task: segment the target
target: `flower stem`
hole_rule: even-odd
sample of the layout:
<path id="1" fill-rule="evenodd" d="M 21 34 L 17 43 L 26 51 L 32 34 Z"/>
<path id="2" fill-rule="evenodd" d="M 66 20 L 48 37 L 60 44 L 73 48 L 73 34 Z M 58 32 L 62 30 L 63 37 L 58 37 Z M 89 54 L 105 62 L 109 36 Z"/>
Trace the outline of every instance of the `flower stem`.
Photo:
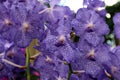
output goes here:
<path id="1" fill-rule="evenodd" d="M 72 66 L 71 64 L 68 64 L 69 68 L 68 79 L 66 80 L 70 80 L 71 74 L 73 73 Z"/>
<path id="2" fill-rule="evenodd" d="M 27 46 L 26 51 L 26 66 L 27 76 L 27 80 L 31 80 L 30 77 L 30 57 L 29 48 Z"/>

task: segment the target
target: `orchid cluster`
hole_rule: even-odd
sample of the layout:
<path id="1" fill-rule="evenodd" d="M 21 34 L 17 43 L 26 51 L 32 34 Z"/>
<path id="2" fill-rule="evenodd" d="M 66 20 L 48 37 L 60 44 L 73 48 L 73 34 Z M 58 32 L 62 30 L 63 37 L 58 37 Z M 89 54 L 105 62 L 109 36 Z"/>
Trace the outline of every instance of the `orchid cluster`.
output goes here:
<path id="1" fill-rule="evenodd" d="M 103 7 L 105 7 L 105 3 L 100 0 L 84 0 L 83 4 L 83 8 L 80 8 L 76 13 L 67 6 L 63 6 L 59 5 L 60 0 L 0 0 L 0 80 L 120 80 L 120 46 L 116 46 L 113 48 L 108 44 L 106 42 L 105 36 L 109 35 L 111 31 L 110 30 L 108 25 L 105 20 L 107 12 Z M 114 25 L 114 30 L 113 32 L 116 38 L 120 39 L 120 14 L 119 12 L 114 15 L 113 19 Z M 30 57 L 30 51 L 29 46 L 30 46 L 39 51 L 36 55 Z M 37 44 L 30 45 L 33 40 L 37 40 Z M 34 62 L 31 62 L 31 59 L 34 59 Z"/>

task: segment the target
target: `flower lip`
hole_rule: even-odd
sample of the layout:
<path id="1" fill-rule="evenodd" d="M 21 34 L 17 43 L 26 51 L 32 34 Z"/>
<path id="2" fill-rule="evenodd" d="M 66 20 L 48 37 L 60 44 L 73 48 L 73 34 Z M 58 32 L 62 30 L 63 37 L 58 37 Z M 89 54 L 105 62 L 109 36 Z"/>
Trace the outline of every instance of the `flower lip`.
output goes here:
<path id="1" fill-rule="evenodd" d="M 60 46 L 64 46 L 65 42 L 65 37 L 66 36 L 62 35 L 58 38 L 58 41 L 55 45 L 55 46 L 60 47 Z"/>
<path id="2" fill-rule="evenodd" d="M 24 30 L 27 31 L 29 30 L 30 26 L 27 22 L 24 22 L 22 25 Z"/>
<path id="3" fill-rule="evenodd" d="M 8 19 L 3 20 L 5 21 L 5 24 L 9 26 L 12 25 L 12 22 Z"/>
<path id="4" fill-rule="evenodd" d="M 52 62 L 52 59 L 48 56 L 47 55 L 45 61 L 48 62 Z"/>
<path id="5" fill-rule="evenodd" d="M 63 35 L 61 35 L 58 40 L 59 40 L 59 41 L 64 43 L 65 39 L 65 36 Z"/>
<path id="6" fill-rule="evenodd" d="M 95 55 L 95 50 L 94 49 L 90 50 L 90 51 L 87 55 L 88 58 L 93 59 L 94 59 Z"/>
<path id="7" fill-rule="evenodd" d="M 93 29 L 92 28 L 94 27 L 93 23 L 89 23 L 87 26 L 87 28 Z"/>

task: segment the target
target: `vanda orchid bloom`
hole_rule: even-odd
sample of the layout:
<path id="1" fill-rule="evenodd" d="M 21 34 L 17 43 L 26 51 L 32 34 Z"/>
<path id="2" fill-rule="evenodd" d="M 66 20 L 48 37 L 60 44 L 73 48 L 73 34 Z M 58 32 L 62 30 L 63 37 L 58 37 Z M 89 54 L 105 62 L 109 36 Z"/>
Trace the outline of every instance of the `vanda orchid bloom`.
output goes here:
<path id="1" fill-rule="evenodd" d="M 107 43 L 106 39 L 110 32 L 113 32 L 116 38 L 120 40 L 120 34 L 119 36 L 120 31 L 119 26 L 120 28 L 120 12 L 116 13 L 113 18 L 114 27 L 114 31 L 110 31 L 109 27 L 105 20 L 106 10 L 98 10 L 99 7 L 104 7 L 105 5 L 104 1 L 98 0 L 84 0 L 84 7 L 79 9 L 76 13 L 67 6 L 60 6 L 59 4 L 61 0 L 1 0 L 0 3 L 0 80 L 120 80 L 120 46 L 113 47 Z"/>

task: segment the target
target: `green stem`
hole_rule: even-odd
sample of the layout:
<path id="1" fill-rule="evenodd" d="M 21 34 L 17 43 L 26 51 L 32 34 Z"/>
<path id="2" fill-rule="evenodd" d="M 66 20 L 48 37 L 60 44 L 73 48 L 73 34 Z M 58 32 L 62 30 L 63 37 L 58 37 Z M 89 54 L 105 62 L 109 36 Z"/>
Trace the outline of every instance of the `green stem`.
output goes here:
<path id="1" fill-rule="evenodd" d="M 31 80 L 30 77 L 30 57 L 29 48 L 26 48 L 26 66 L 27 76 L 27 80 Z"/>
<path id="2" fill-rule="evenodd" d="M 70 77 L 73 72 L 72 67 L 72 65 L 70 64 L 68 64 L 69 68 L 68 79 L 69 80 L 70 80 Z"/>
<path id="3" fill-rule="evenodd" d="M 70 80 L 70 77 L 72 73 L 69 71 L 68 76 L 68 80 Z"/>

